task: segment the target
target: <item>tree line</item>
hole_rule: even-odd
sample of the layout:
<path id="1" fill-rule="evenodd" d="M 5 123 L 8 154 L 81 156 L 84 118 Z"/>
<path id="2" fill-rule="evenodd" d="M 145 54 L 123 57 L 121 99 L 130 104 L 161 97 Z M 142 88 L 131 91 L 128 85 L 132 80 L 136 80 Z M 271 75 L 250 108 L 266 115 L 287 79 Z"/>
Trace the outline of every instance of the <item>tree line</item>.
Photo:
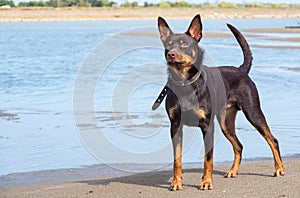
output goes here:
<path id="1" fill-rule="evenodd" d="M 40 0 L 32 0 L 24 2 L 20 2 L 16 5 L 13 0 L 0 0 L 0 6 L 5 6 L 7 5 L 11 7 L 112 7 L 116 5 L 117 5 L 117 3 L 113 1 L 105 0 L 50 0 L 46 1 Z"/>
<path id="2" fill-rule="evenodd" d="M 167 1 L 163 1 L 159 3 L 153 3 L 145 1 L 143 5 L 141 5 L 136 1 L 127 1 L 119 5 L 115 1 L 107 0 L 50 0 L 46 1 L 40 0 L 32 0 L 25 2 L 21 2 L 16 5 L 13 0 L 0 0 L 0 6 L 4 6 L 7 5 L 11 7 L 156 7 L 161 8 L 184 7 L 197 7 L 220 8 L 236 8 L 243 7 L 266 8 L 285 8 L 299 6 L 290 4 L 286 4 L 264 3 L 252 3 L 238 4 L 223 2 L 223 1 L 217 4 L 204 3 L 198 4 L 191 4 L 184 0 L 174 1 L 176 2 Z"/>

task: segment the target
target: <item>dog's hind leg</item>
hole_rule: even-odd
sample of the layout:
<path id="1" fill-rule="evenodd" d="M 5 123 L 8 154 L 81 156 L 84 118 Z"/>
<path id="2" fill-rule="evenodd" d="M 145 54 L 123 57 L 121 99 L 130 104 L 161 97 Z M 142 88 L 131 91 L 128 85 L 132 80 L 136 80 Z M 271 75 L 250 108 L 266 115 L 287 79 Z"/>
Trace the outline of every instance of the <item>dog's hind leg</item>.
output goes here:
<path id="1" fill-rule="evenodd" d="M 223 133 L 228 140 L 229 140 L 232 145 L 234 153 L 234 161 L 230 170 L 226 173 L 225 177 L 229 178 L 231 177 L 235 177 L 238 173 L 239 167 L 242 157 L 242 153 L 243 147 L 235 133 L 235 120 L 237 111 L 236 107 L 232 106 L 228 107 L 230 108 L 225 108 L 217 117 Z"/>
<path id="2" fill-rule="evenodd" d="M 280 155 L 279 144 L 278 140 L 274 137 L 270 130 L 265 118 L 260 107 L 260 105 L 258 97 L 250 97 L 250 100 L 243 104 L 245 104 L 246 105 L 242 105 L 242 110 L 244 113 L 249 122 L 256 128 L 258 132 L 262 135 L 269 145 L 272 151 L 274 159 L 275 168 L 274 172 L 274 176 L 279 176 L 284 175 L 284 170 L 282 160 Z"/>

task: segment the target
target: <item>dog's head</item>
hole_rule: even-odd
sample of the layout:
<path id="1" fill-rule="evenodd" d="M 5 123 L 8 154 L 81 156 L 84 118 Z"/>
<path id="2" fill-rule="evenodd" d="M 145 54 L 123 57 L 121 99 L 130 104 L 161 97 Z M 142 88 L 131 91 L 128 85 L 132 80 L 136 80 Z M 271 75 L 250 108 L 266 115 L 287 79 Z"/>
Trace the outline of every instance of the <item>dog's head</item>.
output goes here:
<path id="1" fill-rule="evenodd" d="M 178 78 L 183 79 L 187 79 L 193 74 L 190 72 L 202 64 L 202 57 L 203 53 L 201 48 L 198 45 L 198 43 L 202 37 L 202 25 L 200 15 L 196 15 L 191 22 L 188 30 L 184 33 L 173 33 L 165 20 L 161 17 L 158 18 L 158 28 L 160 33 L 161 41 L 163 42 L 165 50 L 165 56 L 168 66 L 168 71 L 173 74 L 175 74 Z"/>

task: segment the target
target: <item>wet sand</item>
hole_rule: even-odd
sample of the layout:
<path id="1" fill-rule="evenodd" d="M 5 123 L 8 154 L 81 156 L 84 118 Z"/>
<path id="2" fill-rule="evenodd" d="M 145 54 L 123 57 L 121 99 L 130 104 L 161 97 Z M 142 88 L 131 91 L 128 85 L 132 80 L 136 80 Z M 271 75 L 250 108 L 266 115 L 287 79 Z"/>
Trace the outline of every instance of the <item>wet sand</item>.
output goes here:
<path id="1" fill-rule="evenodd" d="M 249 46 L 252 48 L 257 48 L 290 49 L 300 49 L 300 28 L 286 28 L 282 27 L 284 28 L 262 28 L 256 29 L 258 28 L 248 29 L 242 29 L 240 30 L 246 38 L 253 37 L 251 38 L 256 38 L 262 41 L 260 45 L 255 45 L 253 44 Z M 204 38 L 231 38 L 233 37 L 232 33 L 228 32 L 229 33 L 213 32 L 204 32 L 203 35 Z M 157 37 L 159 36 L 157 32 L 156 33 L 144 32 L 138 32 L 136 33 L 125 33 L 122 35 L 127 36 L 136 36 L 134 37 L 143 36 L 150 36 Z M 289 44 L 281 45 L 269 45 L 264 42 L 265 40 L 278 41 L 282 41 L 289 42 Z M 273 35 L 271 34 L 280 34 L 291 35 L 293 36 L 285 37 Z"/>
<path id="2" fill-rule="evenodd" d="M 11 121 L 11 120 L 15 121 L 19 120 L 19 118 L 17 114 L 9 113 L 8 113 L 4 111 L 1 111 L 0 109 L 0 119 L 7 120 L 7 121 Z"/>
<path id="3" fill-rule="evenodd" d="M 81 20 L 79 21 L 88 20 L 123 20 L 134 19 L 138 20 L 145 19 L 156 19 L 159 15 L 171 19 L 189 19 L 200 12 L 202 18 L 209 18 L 213 19 L 218 18 L 300 18 L 300 8 L 278 8 L 274 9 L 266 8 L 241 8 L 237 9 L 211 8 L 173 8 L 169 9 L 153 8 L 12 8 L 10 9 L 0 9 L 0 21 L 4 22 L 21 21 L 68 21 Z"/>
<path id="4" fill-rule="evenodd" d="M 196 197 L 200 196 L 217 197 L 300 197 L 299 183 L 300 171 L 300 160 L 284 160 L 285 170 L 285 176 L 277 177 L 272 177 L 273 167 L 273 161 L 259 162 L 245 162 L 241 164 L 239 175 L 235 178 L 224 178 L 223 176 L 230 167 L 230 165 L 215 165 L 213 178 L 214 182 L 214 190 L 206 191 L 197 190 L 200 182 L 203 171 L 203 167 L 199 167 L 185 168 L 183 172 L 183 191 L 173 192 L 168 191 L 168 187 L 171 183 L 172 175 L 171 169 L 165 170 L 142 173 L 119 173 L 118 175 L 108 176 L 99 175 L 100 172 L 110 171 L 107 169 L 94 169 L 95 173 L 87 168 L 80 171 L 75 169 L 71 171 L 70 169 L 53 171 L 46 174 L 42 171 L 31 174 L 32 178 L 43 177 L 47 180 L 47 177 L 51 178 L 49 174 L 56 175 L 59 180 L 64 182 L 57 181 L 54 183 L 45 183 L 33 185 L 25 185 L 17 187 L 12 187 L 0 188 L 0 197 L 49 197 L 53 198 L 58 197 Z M 63 171 L 67 172 L 78 177 L 78 178 L 71 181 L 65 181 L 64 178 L 67 177 L 67 173 L 63 173 Z M 14 176 L 9 179 L 13 183 Z M 10 181 L 7 177 L 5 182 Z M 93 173 L 98 176 L 92 176 Z M 26 179 L 30 180 L 30 176 Z"/>

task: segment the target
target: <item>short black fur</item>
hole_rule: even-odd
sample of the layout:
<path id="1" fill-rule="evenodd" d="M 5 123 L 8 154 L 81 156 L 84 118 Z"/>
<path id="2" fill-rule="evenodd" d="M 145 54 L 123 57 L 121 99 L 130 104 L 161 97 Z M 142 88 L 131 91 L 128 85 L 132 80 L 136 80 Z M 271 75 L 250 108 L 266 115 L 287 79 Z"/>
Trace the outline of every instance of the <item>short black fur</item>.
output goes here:
<path id="1" fill-rule="evenodd" d="M 248 120 L 266 140 L 271 148 L 273 153 L 275 165 L 274 176 L 284 175 L 284 171 L 280 154 L 278 141 L 271 133 L 265 118 L 261 110 L 258 92 L 254 83 L 250 78 L 248 74 L 252 64 L 252 56 L 251 51 L 247 42 L 243 36 L 236 28 L 229 24 L 227 25 L 234 35 L 242 49 L 244 57 L 244 61 L 240 67 L 229 66 L 213 67 L 207 67 L 202 65 L 203 51 L 198 44 L 202 37 L 202 25 L 200 15 L 196 15 L 193 19 L 187 31 L 181 34 L 174 34 L 164 19 L 160 17 L 158 19 L 158 25 L 161 38 L 165 48 L 165 56 L 168 66 L 168 82 L 164 89 L 163 94 L 167 95 L 165 107 L 169 117 L 171 125 L 170 133 L 172 138 L 174 154 L 174 175 L 170 190 L 180 190 L 182 187 L 182 167 L 181 163 L 182 147 L 182 129 L 183 125 L 194 126 L 199 127 L 202 131 L 205 147 L 204 170 L 204 174 L 199 188 L 205 190 L 213 188 L 212 181 L 214 135 L 214 117 L 216 117 L 220 125 L 225 136 L 232 144 L 235 156 L 232 168 L 227 172 L 226 177 L 236 177 L 242 157 L 242 151 L 243 147 L 236 135 L 235 130 L 235 119 L 237 111 L 242 110 Z M 160 96 L 153 109 L 157 108 L 164 98 Z"/>

